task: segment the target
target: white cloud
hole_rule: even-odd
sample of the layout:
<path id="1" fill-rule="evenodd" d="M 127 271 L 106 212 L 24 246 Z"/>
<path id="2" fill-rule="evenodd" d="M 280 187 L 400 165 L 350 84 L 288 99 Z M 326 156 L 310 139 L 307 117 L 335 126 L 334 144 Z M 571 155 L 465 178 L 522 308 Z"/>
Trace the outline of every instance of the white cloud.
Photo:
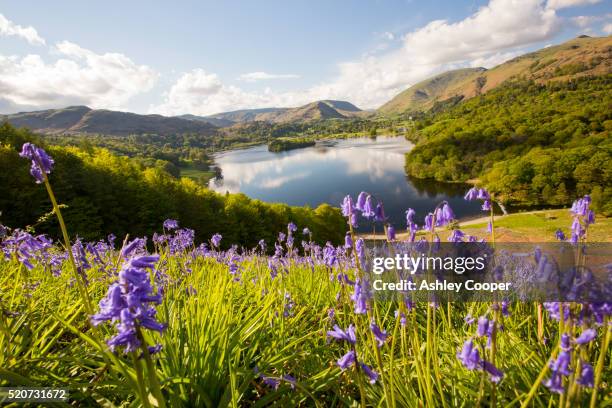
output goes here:
<path id="1" fill-rule="evenodd" d="M 157 80 L 158 74 L 146 65 L 138 65 L 123 54 L 115 53 L 98 54 L 67 41 L 57 43 L 53 50 L 59 58 L 51 63 L 45 62 L 40 55 L 27 55 L 23 57 L 0 55 L 0 98 L 12 105 L 23 105 L 31 107 L 54 107 L 71 104 L 86 104 L 93 107 L 120 109 L 133 96 L 151 89 Z"/>
<path id="2" fill-rule="evenodd" d="M 389 41 L 391 41 L 395 39 L 395 35 L 391 32 L 383 32 L 381 36 L 385 39 Z"/>
<path id="3" fill-rule="evenodd" d="M 338 64 L 338 73 L 335 78 L 303 90 L 278 93 L 267 88 L 262 92 L 247 92 L 238 87 L 221 83 L 219 76 L 200 70 L 194 70 L 181 76 L 167 94 L 163 104 L 151 107 L 151 111 L 169 114 L 193 113 L 198 114 L 208 114 L 229 110 L 258 107 L 283 106 L 296 106 L 320 99 L 341 99 L 350 101 L 363 108 L 376 108 L 407 87 L 421 80 L 446 70 L 474 66 L 490 67 L 509 59 L 523 52 L 522 47 L 552 38 L 560 29 L 560 19 L 552 8 L 546 7 L 543 0 L 491 0 L 488 5 L 482 7 L 472 15 L 458 22 L 437 20 L 403 36 L 401 48 L 373 55 L 365 55 L 359 59 Z M 200 81 L 212 81 L 216 86 L 203 89 L 196 85 Z"/>
<path id="4" fill-rule="evenodd" d="M 612 34 L 612 23 L 608 23 L 603 26 L 602 31 L 607 35 L 608 35 Z"/>
<path id="5" fill-rule="evenodd" d="M 246 73 L 239 76 L 238 79 L 239 80 L 247 82 L 254 82 L 262 80 L 287 79 L 291 79 L 300 78 L 300 76 L 295 74 L 272 74 L 260 71 L 255 72 Z"/>
<path id="6" fill-rule="evenodd" d="M 24 27 L 16 24 L 9 20 L 0 13 L 0 36 L 15 36 L 24 39 L 33 45 L 45 45 L 45 41 L 37 32 L 32 26 Z"/>
<path id="7" fill-rule="evenodd" d="M 565 8 L 581 6 L 588 5 L 597 4 L 602 0 L 548 0 L 547 7 L 555 10 Z"/>

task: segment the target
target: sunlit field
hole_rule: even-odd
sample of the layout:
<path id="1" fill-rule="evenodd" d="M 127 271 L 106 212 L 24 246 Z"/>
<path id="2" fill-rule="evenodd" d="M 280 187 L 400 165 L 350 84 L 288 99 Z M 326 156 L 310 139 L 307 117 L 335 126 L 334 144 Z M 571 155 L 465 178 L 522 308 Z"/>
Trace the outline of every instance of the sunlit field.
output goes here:
<path id="1" fill-rule="evenodd" d="M 194 232 L 181 226 L 180 220 L 167 220 L 153 237 L 111 237 L 97 242 L 84 242 L 67 232 L 48 177 L 54 161 L 41 149 L 27 143 L 21 155 L 32 162 L 32 179 L 48 190 L 54 205 L 52 217 L 59 216 L 63 239 L 54 242 L 30 231 L 2 229 L 0 272 L 0 386 L 67 388 L 74 406 L 137 406 L 152 407 L 209 406 L 331 406 L 452 407 L 456 406 L 543 407 L 607 406 L 610 402 L 610 303 L 471 302 L 467 303 L 412 302 L 407 296 L 393 301 L 375 301 L 364 283 L 365 242 L 352 232 L 355 225 L 365 219 L 384 224 L 384 205 L 365 192 L 354 200 L 347 196 L 341 206 L 347 221 L 347 241 L 338 247 L 317 244 L 307 225 L 288 224 L 273 246 L 238 247 L 217 234 L 204 243 L 194 242 Z M 442 203 L 422 222 L 407 211 L 407 229 L 424 245 L 436 244 L 440 238 L 457 243 L 482 240 L 495 244 L 494 198 L 483 189 L 468 190 L 465 199 L 480 201 L 490 219 L 479 238 L 463 232 L 448 204 Z M 576 201 L 571 211 L 572 223 L 549 238 L 587 246 L 588 229 L 596 223 L 588 195 Z M 390 250 L 398 240 L 393 229 L 385 227 Z"/>

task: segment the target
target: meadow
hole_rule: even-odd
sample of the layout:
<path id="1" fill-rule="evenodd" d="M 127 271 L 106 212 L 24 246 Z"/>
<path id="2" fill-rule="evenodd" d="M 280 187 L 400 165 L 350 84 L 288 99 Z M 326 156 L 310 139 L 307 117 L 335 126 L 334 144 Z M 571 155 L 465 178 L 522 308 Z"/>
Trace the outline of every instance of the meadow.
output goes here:
<path id="1" fill-rule="evenodd" d="M 20 155 L 31 161 L 31 173 L 40 188 L 47 190 L 63 235 L 57 243 L 30 231 L 0 227 L 1 248 L 5 256 L 0 261 L 0 385 L 61 387 L 69 389 L 71 401 L 78 406 L 318 406 L 452 407 L 456 406 L 543 407 L 605 406 L 610 404 L 610 303 L 528 302 L 415 303 L 403 295 L 392 301 L 375 301 L 364 284 L 365 242 L 353 233 L 353 227 L 365 218 L 385 224 L 384 205 L 365 192 L 355 200 L 347 196 L 341 206 L 348 225 L 344 245 L 319 245 L 308 226 L 289 223 L 269 249 L 263 241 L 253 248 L 239 247 L 217 233 L 201 244 L 194 241 L 195 231 L 180 227 L 180 220 L 167 219 L 150 239 L 126 236 L 86 242 L 70 235 L 47 175 L 53 171 L 53 160 L 41 149 L 26 143 Z M 476 238 L 461 231 L 448 204 L 442 203 L 421 222 L 407 211 L 407 227 L 423 245 L 434 245 L 442 237 L 458 243 L 484 239 L 494 245 L 496 229 L 491 197 L 484 189 L 473 188 L 465 199 L 482 201 L 484 214 L 491 214 L 484 236 Z M 588 230 L 595 222 L 588 195 L 576 201 L 571 211 L 572 223 L 552 237 L 579 245 L 587 244 Z M 389 251 L 398 241 L 393 228 L 385 226 Z M 449 238 L 440 232 L 452 228 Z"/>

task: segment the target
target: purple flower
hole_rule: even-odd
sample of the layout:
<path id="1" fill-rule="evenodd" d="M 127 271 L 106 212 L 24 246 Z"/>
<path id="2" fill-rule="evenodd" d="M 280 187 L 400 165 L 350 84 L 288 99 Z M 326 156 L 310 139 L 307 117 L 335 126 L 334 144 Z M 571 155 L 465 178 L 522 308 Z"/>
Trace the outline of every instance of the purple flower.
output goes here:
<path id="1" fill-rule="evenodd" d="M 366 198 L 365 202 L 362 209 L 362 216 L 368 219 L 374 217 L 375 213 L 374 209 L 372 205 L 372 198 L 369 194 Z"/>
<path id="2" fill-rule="evenodd" d="M 288 225 L 288 233 L 291 234 L 297 231 L 297 226 L 292 222 L 291 221 Z"/>
<path id="3" fill-rule="evenodd" d="M 458 229 L 455 229 L 449 237 L 448 240 L 451 242 L 457 243 L 462 242 L 465 237 L 465 233 L 462 231 Z"/>
<path id="4" fill-rule="evenodd" d="M 486 199 L 488 200 L 484 200 L 483 203 L 482 207 L 481 207 L 483 211 L 490 211 L 492 207 L 491 208 L 491 204 L 490 200 Z"/>
<path id="5" fill-rule="evenodd" d="M 387 219 L 386 218 L 384 210 L 384 207 L 382 203 L 383 202 L 378 202 L 375 209 L 375 221 L 383 222 Z"/>
<path id="6" fill-rule="evenodd" d="M 168 219 L 163 222 L 163 228 L 167 230 L 171 230 L 176 229 L 179 227 L 178 221 L 173 219 Z"/>
<path id="7" fill-rule="evenodd" d="M 586 362 L 582 362 L 580 377 L 576 382 L 581 385 L 587 387 L 594 387 L 594 371 L 592 366 Z"/>
<path id="8" fill-rule="evenodd" d="M 26 143 L 22 146 L 22 150 L 20 156 L 31 160 L 30 174 L 36 179 L 36 183 L 41 184 L 44 180 L 44 174 L 50 174 L 53 168 L 54 160 L 42 149 L 30 143 Z"/>
<path id="9" fill-rule="evenodd" d="M 490 323 L 491 323 L 486 317 L 482 316 L 478 319 L 477 331 L 476 333 L 478 337 L 482 337 L 489 334 L 490 329 Z"/>
<path id="10" fill-rule="evenodd" d="M 482 363 L 482 367 L 489 375 L 490 380 L 495 383 L 499 383 L 505 374 L 489 361 L 483 360 Z"/>
<path id="11" fill-rule="evenodd" d="M 387 230 L 387 237 L 389 241 L 395 241 L 396 239 L 396 234 L 395 229 L 392 225 L 388 225 Z"/>
<path id="12" fill-rule="evenodd" d="M 596 337 L 597 333 L 595 329 L 590 328 L 583 331 L 579 337 L 575 339 L 575 342 L 580 345 L 583 345 L 589 343 L 594 340 L 595 336 Z"/>
<path id="13" fill-rule="evenodd" d="M 555 231 L 555 236 L 557 240 L 561 241 L 565 241 L 566 239 L 566 238 L 562 230 L 561 229 L 557 229 L 556 233 Z"/>
<path id="14" fill-rule="evenodd" d="M 337 361 L 337 365 L 343 370 L 345 370 L 350 367 L 354 364 L 356 360 L 356 356 L 355 351 L 352 350 L 348 352 Z"/>
<path id="15" fill-rule="evenodd" d="M 414 222 L 414 217 L 416 213 L 414 209 L 410 208 L 406 211 L 407 228 L 410 228 L 411 224 L 415 223 Z"/>
<path id="16" fill-rule="evenodd" d="M 362 268 L 365 268 L 366 257 L 365 256 L 365 244 L 364 239 L 360 238 L 356 241 L 355 245 L 355 249 L 357 253 L 358 258 Z"/>
<path id="17" fill-rule="evenodd" d="M 351 300 L 353 300 L 354 304 L 354 312 L 357 314 L 365 314 L 367 311 L 367 302 L 368 296 L 367 289 L 361 283 L 358 278 L 354 285 L 354 292 L 351 296 Z"/>
<path id="18" fill-rule="evenodd" d="M 424 223 L 424 230 L 431 231 L 433 231 L 434 227 L 434 215 L 433 213 L 429 213 L 425 218 Z"/>
<path id="19" fill-rule="evenodd" d="M 377 342 L 379 348 L 384 344 L 388 336 L 387 332 L 385 330 L 381 330 L 373 321 L 370 325 L 370 328 Z"/>
<path id="20" fill-rule="evenodd" d="M 304 234 L 302 235 L 310 235 L 311 231 L 307 228 L 304 228 L 302 233 Z"/>
<path id="21" fill-rule="evenodd" d="M 472 201 L 477 199 L 478 197 L 478 189 L 475 187 L 471 187 L 466 193 L 464 197 L 465 200 L 468 201 Z"/>
<path id="22" fill-rule="evenodd" d="M 375 372 L 372 368 L 367 365 L 363 363 L 359 363 L 363 371 L 369 379 L 370 384 L 375 384 L 379 377 L 379 374 Z"/>
<path id="23" fill-rule="evenodd" d="M 165 325 L 155 321 L 156 310 L 151 304 L 161 304 L 161 295 L 153 293 L 150 276 L 146 269 L 153 269 L 155 263 L 160 259 L 158 255 L 142 256 L 132 258 L 125 262 L 119 274 L 119 281 L 110 285 L 106 297 L 99 302 L 100 311 L 91 317 L 92 324 L 97 325 L 104 321 L 119 322 L 116 326 L 118 334 L 107 341 L 112 351 L 119 346 L 124 347 L 124 353 L 134 351 L 142 344 L 135 333 L 138 326 L 160 332 L 164 329 Z"/>
<path id="24" fill-rule="evenodd" d="M 347 249 L 348 249 L 352 248 L 353 244 L 350 232 L 347 232 L 345 236 L 345 243 L 344 247 Z"/>
<path id="25" fill-rule="evenodd" d="M 463 347 L 457 355 L 457 357 L 465 367 L 469 370 L 473 370 L 479 367 L 481 362 L 478 349 L 474 345 L 472 339 L 467 339 L 464 343 Z"/>
<path id="26" fill-rule="evenodd" d="M 212 236 L 211 241 L 212 245 L 216 248 L 218 248 L 222 239 L 222 235 L 221 235 L 217 233 Z"/>
<path id="27" fill-rule="evenodd" d="M 479 189 L 478 190 L 477 197 L 475 198 L 482 200 L 490 200 L 490 195 L 486 189 L 482 188 L 481 188 Z"/>
<path id="28" fill-rule="evenodd" d="M 364 210 L 366 202 L 368 195 L 369 194 L 363 191 L 359 193 L 355 207 L 357 210 L 362 211 Z"/>
<path id="29" fill-rule="evenodd" d="M 353 214 L 354 210 L 352 199 L 350 195 L 346 195 L 341 205 L 342 215 L 346 217 L 350 217 Z"/>
<path id="30" fill-rule="evenodd" d="M 444 203 L 441 208 L 438 209 L 436 213 L 436 226 L 443 226 L 448 224 L 454 221 L 455 217 L 454 213 L 448 203 Z"/>
<path id="31" fill-rule="evenodd" d="M 356 344 L 356 339 L 355 328 L 353 324 L 350 324 L 346 331 L 343 331 L 338 325 L 334 325 L 333 330 L 327 332 L 327 335 L 335 339 L 349 342 L 351 344 Z"/>

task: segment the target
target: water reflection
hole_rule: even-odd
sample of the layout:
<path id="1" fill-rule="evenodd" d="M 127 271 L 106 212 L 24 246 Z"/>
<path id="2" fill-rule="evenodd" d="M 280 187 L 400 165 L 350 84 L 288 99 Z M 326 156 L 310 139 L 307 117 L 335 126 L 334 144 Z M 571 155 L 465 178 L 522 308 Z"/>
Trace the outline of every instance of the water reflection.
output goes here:
<path id="1" fill-rule="evenodd" d="M 456 184 L 448 184 L 414 179 L 406 176 L 404 171 L 405 155 L 413 146 L 402 138 L 392 137 L 378 137 L 377 139 L 365 138 L 323 141 L 312 147 L 285 152 L 275 153 L 268 152 L 266 145 L 222 153 L 215 156 L 216 165 L 221 169 L 222 176 L 210 181 L 209 187 L 220 192 L 242 192 L 251 197 L 270 202 L 282 202 L 292 205 L 315 207 L 324 202 L 337 206 L 346 194 L 357 195 L 361 190 L 369 191 L 384 202 L 386 212 L 391 222 L 401 228 L 405 225 L 405 209 L 412 206 L 417 212 L 417 217 L 423 218 L 440 200 L 448 200 L 459 217 L 475 215 L 480 213 L 478 204 L 465 202 L 462 198 L 467 186 Z"/>

